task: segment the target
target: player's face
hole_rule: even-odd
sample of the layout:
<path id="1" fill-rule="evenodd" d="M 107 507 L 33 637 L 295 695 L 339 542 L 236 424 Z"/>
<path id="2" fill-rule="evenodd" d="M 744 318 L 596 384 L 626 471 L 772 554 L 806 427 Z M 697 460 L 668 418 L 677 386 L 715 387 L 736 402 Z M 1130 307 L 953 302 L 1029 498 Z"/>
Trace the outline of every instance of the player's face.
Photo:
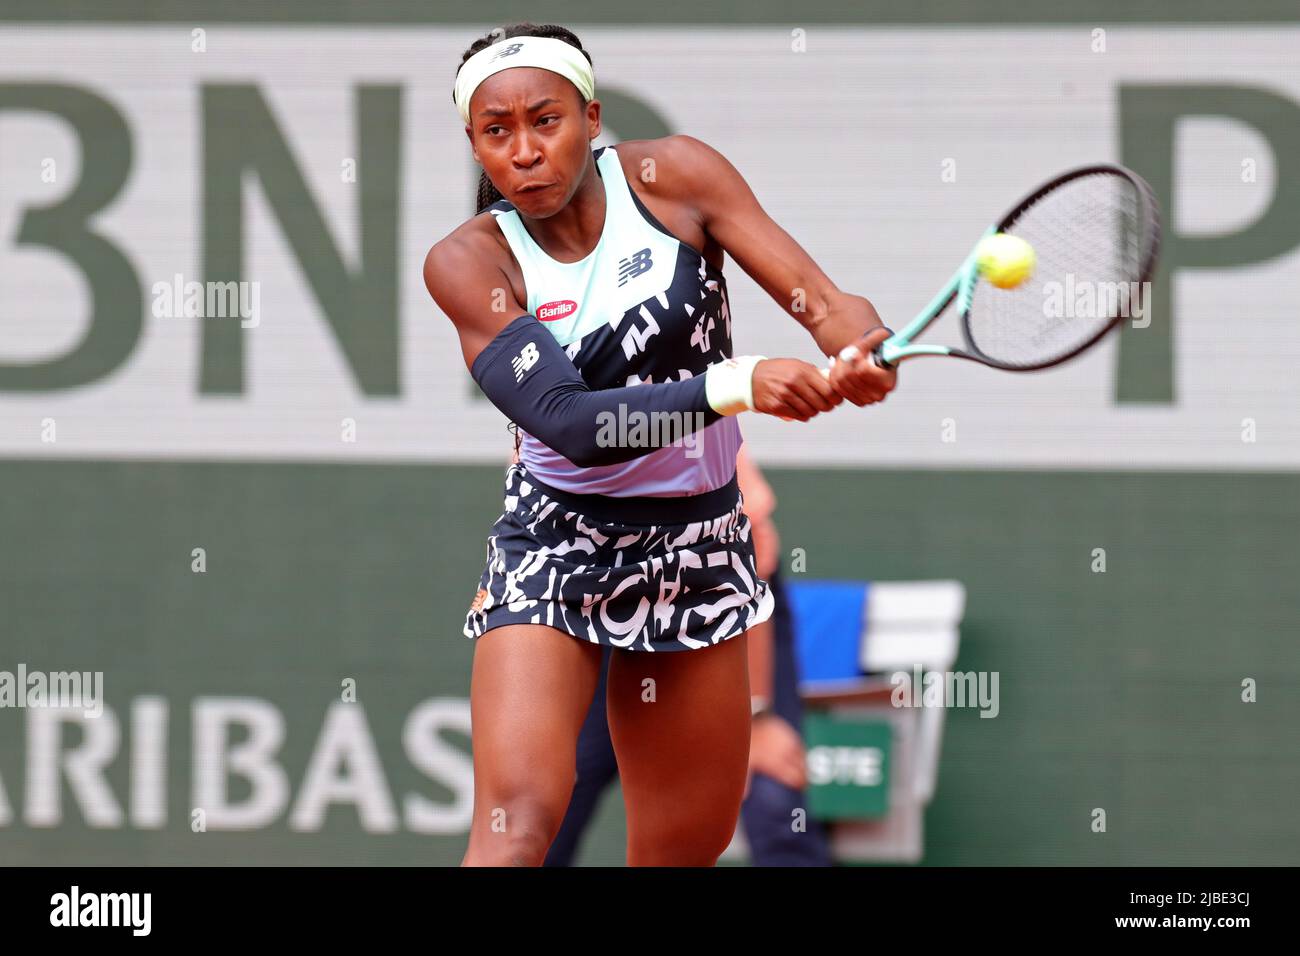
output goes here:
<path id="1" fill-rule="evenodd" d="M 480 84 L 471 99 L 469 135 L 476 158 L 499 191 L 524 214 L 533 218 L 546 218 L 564 207 L 577 189 L 590 161 L 590 143 L 599 133 L 599 101 L 584 104 L 575 86 L 561 75 L 540 68 L 520 67 L 501 71 Z"/>

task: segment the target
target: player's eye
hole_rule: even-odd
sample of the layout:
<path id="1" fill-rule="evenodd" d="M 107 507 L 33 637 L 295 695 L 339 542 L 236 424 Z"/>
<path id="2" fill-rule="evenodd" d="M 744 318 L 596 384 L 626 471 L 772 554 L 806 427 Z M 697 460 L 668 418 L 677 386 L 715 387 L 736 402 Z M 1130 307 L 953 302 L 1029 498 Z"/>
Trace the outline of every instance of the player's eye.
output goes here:
<path id="1" fill-rule="evenodd" d="M 559 120 L 559 117 L 553 114 L 548 114 L 547 116 L 541 117 L 538 121 L 539 124 L 548 119 L 553 120 Z"/>

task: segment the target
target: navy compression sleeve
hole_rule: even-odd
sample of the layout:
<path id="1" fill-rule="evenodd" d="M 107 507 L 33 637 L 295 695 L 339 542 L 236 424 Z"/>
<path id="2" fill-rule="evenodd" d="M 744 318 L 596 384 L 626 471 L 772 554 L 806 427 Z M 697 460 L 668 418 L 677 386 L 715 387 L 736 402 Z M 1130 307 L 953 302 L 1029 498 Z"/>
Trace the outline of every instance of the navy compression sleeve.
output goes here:
<path id="1" fill-rule="evenodd" d="M 679 441 L 681 436 L 703 429 L 723 417 L 708 404 L 704 374 L 676 382 L 592 390 L 549 331 L 531 313 L 518 316 L 498 333 L 474 361 L 470 372 L 488 398 L 520 427 L 575 464 L 585 467 L 626 462 Z M 618 424 L 638 421 L 660 425 L 640 429 L 634 444 Z"/>

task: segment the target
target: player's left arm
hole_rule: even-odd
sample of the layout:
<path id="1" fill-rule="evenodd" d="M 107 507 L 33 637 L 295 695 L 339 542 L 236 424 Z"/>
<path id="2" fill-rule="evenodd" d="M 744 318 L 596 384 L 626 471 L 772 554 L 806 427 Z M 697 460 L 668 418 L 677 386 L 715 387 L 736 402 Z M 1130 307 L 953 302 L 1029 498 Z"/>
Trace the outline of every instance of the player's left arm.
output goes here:
<path id="1" fill-rule="evenodd" d="M 692 136 L 681 134 L 663 140 L 663 157 L 669 169 L 690 170 L 690 176 L 667 184 L 669 189 L 689 188 L 691 205 L 700 217 L 702 226 L 770 296 L 811 334 L 818 347 L 827 357 L 837 357 L 846 346 L 856 345 L 858 357 L 848 362 L 833 361 L 831 383 L 838 392 L 858 406 L 882 400 L 895 384 L 895 371 L 879 369 L 870 359 L 870 351 L 888 336 L 872 303 L 865 297 L 840 290 L 794 239 L 766 213 L 743 177 L 721 153 Z"/>

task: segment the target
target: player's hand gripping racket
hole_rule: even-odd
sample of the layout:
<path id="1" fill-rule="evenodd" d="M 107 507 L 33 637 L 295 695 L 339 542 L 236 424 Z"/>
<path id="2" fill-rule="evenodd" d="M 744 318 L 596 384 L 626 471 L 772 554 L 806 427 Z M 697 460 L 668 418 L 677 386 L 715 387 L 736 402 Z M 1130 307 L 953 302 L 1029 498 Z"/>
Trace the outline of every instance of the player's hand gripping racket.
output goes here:
<path id="1" fill-rule="evenodd" d="M 942 290 L 908 325 L 880 344 L 872 354 L 876 364 L 886 368 L 921 355 L 963 358 L 1008 371 L 1031 371 L 1060 364 L 1094 345 L 1131 312 L 1156 266 L 1160 237 L 1159 208 L 1147 183 L 1135 173 L 1119 165 L 1099 164 L 1068 171 L 1033 191 L 988 230 Z M 961 317 L 964 348 L 913 343 L 914 339 L 954 303 Z"/>

